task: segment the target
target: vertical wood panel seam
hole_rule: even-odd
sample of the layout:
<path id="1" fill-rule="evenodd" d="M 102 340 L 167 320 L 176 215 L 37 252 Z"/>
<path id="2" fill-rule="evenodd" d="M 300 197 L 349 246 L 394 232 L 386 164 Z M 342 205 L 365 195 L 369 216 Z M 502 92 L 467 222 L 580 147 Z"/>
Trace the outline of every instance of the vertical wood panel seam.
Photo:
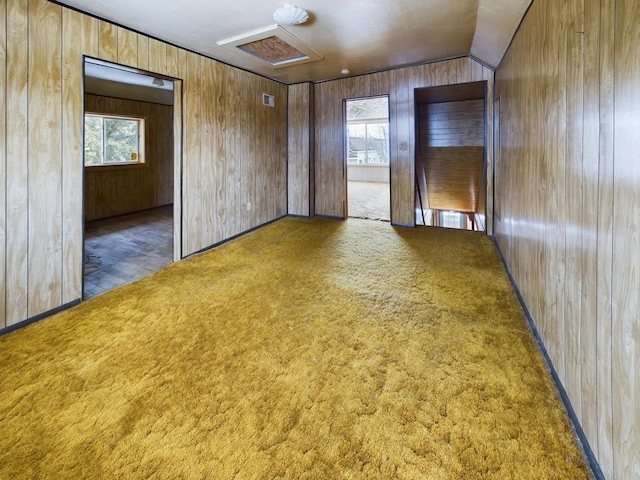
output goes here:
<path id="1" fill-rule="evenodd" d="M 598 23 L 596 32 L 592 33 L 597 39 L 598 50 L 597 55 L 598 69 L 597 67 L 598 80 L 598 164 L 600 164 L 600 153 L 602 148 L 600 134 L 602 127 L 600 122 L 602 106 L 602 84 L 601 80 L 602 74 L 602 8 L 602 0 L 600 0 L 599 5 L 600 14 L 598 18 Z M 596 242 L 596 275 L 595 290 L 596 298 L 599 298 L 599 283 L 598 279 L 599 275 L 599 268 L 597 267 L 598 259 L 600 255 L 599 242 Z M 599 417 L 600 405 L 602 400 L 598 394 L 600 381 L 599 373 L 599 369 L 596 369 L 596 412 Z M 598 167 L 598 175 L 597 179 L 598 183 L 596 205 L 598 209 L 601 201 L 600 180 L 600 165 Z M 599 434 L 600 420 L 597 421 L 597 441 L 596 447 L 599 462 L 601 457 L 600 450 L 601 439 Z M 597 299 L 596 301 L 596 333 L 599 330 L 598 325 L 600 318 Z M 600 350 L 601 340 L 600 336 L 596 334 L 596 358 Z M 585 18 L 583 23 L 585 32 L 587 31 L 587 10 L 585 7 L 584 12 Z M 596 235 L 599 235 L 600 218 L 596 218 Z M 582 95 L 586 95 L 586 88 Z M 582 240 L 584 246 L 584 234 Z M 586 55 L 586 48 L 584 53 Z"/>
<path id="2" fill-rule="evenodd" d="M 2 244 L 4 261 L 2 274 L 4 279 L 2 283 L 3 290 L 1 293 L 3 300 L 2 322 L 0 328 L 3 328 L 7 326 L 7 258 L 7 204 L 8 178 L 6 174 L 7 160 L 7 144 L 6 140 L 8 131 L 7 126 L 7 94 L 8 64 L 7 60 L 8 52 L 8 6 L 5 1 L 3 14 L 4 16 L 4 44 L 5 48 L 4 67 L 4 79 L 3 86 L 4 90 L 3 95 L 4 103 L 2 115 L 4 116 L 4 121 L 3 125 L 5 142 L 3 147 L 4 153 L 3 157 L 4 185 L 4 210 L 3 214 L 4 244 Z"/>
<path id="3" fill-rule="evenodd" d="M 604 89 L 608 86 L 602 81 L 604 73 L 603 57 L 606 53 L 603 46 L 603 41 L 608 39 L 609 30 L 605 30 L 605 10 L 608 0 L 600 0 L 599 38 L 600 52 L 598 57 L 599 67 L 599 90 L 600 98 L 598 107 L 599 111 L 600 148 L 598 166 L 598 184 L 601 185 L 601 176 L 605 174 L 602 170 L 602 150 L 607 147 L 602 145 L 603 126 L 602 119 L 603 111 L 602 104 L 605 94 L 610 93 L 611 109 L 610 113 L 613 129 L 611 133 L 615 135 L 615 60 L 616 36 L 615 27 L 610 33 L 612 37 L 609 51 L 613 65 L 612 77 L 609 84 L 609 92 Z M 615 197 L 615 184 L 613 180 L 615 152 L 615 136 L 610 139 L 611 146 L 612 176 L 611 206 L 607 210 L 611 218 L 611 236 L 609 240 L 611 248 L 611 256 L 608 267 L 611 283 L 608 287 L 610 301 L 607 310 L 609 323 L 608 327 L 610 344 L 607 354 L 610 367 L 609 373 L 612 377 L 609 386 L 610 403 L 608 408 L 611 419 L 615 418 L 615 397 L 613 377 L 614 357 L 613 332 L 613 299 L 611 294 L 614 290 L 614 264 L 612 255 L 615 247 L 615 242 L 613 233 L 614 221 L 613 217 Z M 615 425 L 611 421 L 611 438 L 613 443 L 611 447 L 612 463 L 611 468 L 615 476 L 617 458 L 614 433 Z M 602 192 L 598 187 L 598 206 L 603 201 L 600 197 Z M 598 218 L 598 234 L 600 237 L 600 231 L 602 219 Z M 597 257 L 608 252 L 601 252 L 597 245 Z M 614 1 L 614 23 L 615 21 L 616 4 Z M 597 319 L 600 319 L 600 314 L 596 308 Z"/>
<path id="4" fill-rule="evenodd" d="M 30 64 L 29 57 L 31 53 L 31 38 L 30 31 L 31 27 L 29 19 L 30 4 L 30 0 L 26 0 L 26 56 L 24 60 L 26 61 L 26 83 L 25 87 L 26 93 L 26 121 L 25 125 L 26 129 L 25 135 L 26 141 L 26 190 L 25 194 L 26 200 L 26 251 L 25 268 L 26 272 L 25 279 L 26 282 L 25 303 L 26 316 L 29 317 L 30 290 L 29 285 L 30 270 L 29 266 L 30 250 L 30 196 L 29 192 L 30 180 L 30 171 L 29 167 L 30 159 L 30 139 L 29 118 L 30 106 L 29 95 Z"/>
<path id="5" fill-rule="evenodd" d="M 616 101 L 617 43 L 618 38 L 615 28 L 617 20 L 617 0 L 611 0 L 613 3 L 613 18 L 612 16 L 613 27 L 611 30 L 611 48 L 613 71 L 612 69 L 610 82 L 611 94 L 611 124 L 612 128 L 611 149 L 611 229 L 611 247 L 612 257 L 609 265 L 611 282 L 610 287 L 611 292 L 615 292 L 615 282 L 613 252 L 615 252 L 615 193 L 616 189 L 615 178 L 615 157 L 616 145 L 615 141 L 616 113 Z M 611 391 L 611 418 L 615 419 L 615 392 L 613 386 L 614 369 L 615 365 L 614 360 L 614 336 L 613 296 L 611 295 L 611 301 L 609 305 L 609 313 L 610 317 L 609 330 L 611 339 L 610 360 L 612 380 L 610 385 Z M 612 437 L 614 444 L 612 450 L 613 467 L 614 477 L 618 469 L 615 442 L 615 425 L 612 421 L 613 436 Z"/>
<path id="6" fill-rule="evenodd" d="M 65 55 L 64 42 L 64 17 L 63 7 L 58 5 L 60 16 L 60 30 L 59 34 L 60 54 L 59 62 L 60 82 L 60 95 L 59 99 L 60 103 L 60 143 L 59 147 L 60 151 L 60 203 L 61 207 L 60 216 L 61 233 L 60 244 L 60 299 L 58 304 L 62 306 L 66 279 L 64 274 L 65 268 L 64 269 L 65 240 L 66 236 L 64 220 L 64 212 L 66 207 L 64 202 L 65 184 L 64 180 L 65 176 L 64 159 L 64 133 L 65 129 L 64 108 L 64 60 Z M 81 264 L 80 268 L 84 268 Z"/>

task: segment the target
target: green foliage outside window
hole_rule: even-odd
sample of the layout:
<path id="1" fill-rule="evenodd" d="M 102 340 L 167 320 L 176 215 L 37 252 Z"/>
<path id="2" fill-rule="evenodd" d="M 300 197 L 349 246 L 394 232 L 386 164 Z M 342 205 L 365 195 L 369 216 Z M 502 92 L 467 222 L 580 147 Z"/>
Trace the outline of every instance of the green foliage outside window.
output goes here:
<path id="1" fill-rule="evenodd" d="M 140 139 L 143 127 L 143 119 L 124 118 L 85 114 L 85 166 L 112 165 L 138 163 L 142 162 Z"/>

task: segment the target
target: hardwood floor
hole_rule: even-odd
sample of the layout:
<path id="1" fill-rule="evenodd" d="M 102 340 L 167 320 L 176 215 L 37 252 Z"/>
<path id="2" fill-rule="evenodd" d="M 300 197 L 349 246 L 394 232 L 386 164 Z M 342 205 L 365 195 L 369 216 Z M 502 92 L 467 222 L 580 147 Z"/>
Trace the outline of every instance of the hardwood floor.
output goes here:
<path id="1" fill-rule="evenodd" d="M 172 262 L 173 236 L 173 206 L 169 205 L 146 211 L 105 220 L 90 222 L 85 225 L 84 299 L 88 299 L 125 284 L 133 282 L 161 269 Z"/>

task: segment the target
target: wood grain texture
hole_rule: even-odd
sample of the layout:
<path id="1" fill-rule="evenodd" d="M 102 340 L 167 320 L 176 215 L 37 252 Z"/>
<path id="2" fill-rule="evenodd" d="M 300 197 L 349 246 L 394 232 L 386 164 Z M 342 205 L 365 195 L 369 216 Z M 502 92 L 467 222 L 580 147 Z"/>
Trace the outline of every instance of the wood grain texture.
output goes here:
<path id="1" fill-rule="evenodd" d="M 502 204 L 502 196 L 497 193 L 508 190 L 503 187 L 501 178 L 502 172 L 506 169 L 502 166 L 501 159 L 501 99 L 498 95 L 494 101 L 493 119 L 494 117 L 493 132 L 487 132 L 492 135 L 495 147 L 494 158 L 494 170 L 493 175 L 495 195 L 493 209 L 494 207 L 493 221 L 487 216 L 488 222 L 492 224 L 496 241 L 503 245 L 507 245 L 506 251 L 503 252 L 507 263 L 511 265 L 511 259 L 507 256 L 512 250 L 509 245 L 511 236 L 510 233 L 510 226 L 502 220 L 504 216 Z M 503 230 L 498 232 L 495 228 L 495 224 L 499 222 L 502 224 Z"/>
<path id="2" fill-rule="evenodd" d="M 83 199 L 77 193 L 78 186 L 83 184 L 83 117 L 81 113 L 83 109 L 83 94 L 82 89 L 83 77 L 82 70 L 83 54 L 97 56 L 98 46 L 98 20 L 68 9 L 62 9 L 63 22 L 62 31 L 63 35 L 62 94 L 62 203 L 63 207 L 62 230 L 63 239 L 62 266 L 62 303 L 66 304 L 82 297 L 82 270 L 77 267 L 83 264 L 82 226 L 83 208 Z"/>
<path id="3" fill-rule="evenodd" d="M 149 39 L 148 45 L 149 65 L 149 70 L 155 72 L 167 74 L 167 48 L 166 44 L 155 39 Z"/>
<path id="4" fill-rule="evenodd" d="M 215 208 L 203 210 L 202 222 L 201 243 L 206 245 L 217 243 L 222 239 L 220 233 L 222 220 L 219 208 L 225 204 L 219 200 L 220 189 L 217 183 L 220 179 L 224 183 L 224 168 L 220 168 L 220 163 L 224 164 L 224 155 L 221 155 L 217 148 L 217 139 L 214 133 L 216 128 L 215 121 L 215 115 L 220 110 L 212 108 L 202 108 L 199 130 L 201 148 L 200 153 L 200 170 L 197 175 L 200 182 L 199 188 L 201 192 L 202 204 L 216 206 Z M 212 62 L 201 61 L 201 70 L 200 77 L 201 87 L 200 98 L 203 105 L 215 105 L 217 95 L 215 90 L 216 82 L 214 78 L 214 66 Z M 229 85 L 229 93 L 232 93 L 233 86 Z"/>
<path id="5" fill-rule="evenodd" d="M 178 49 L 177 47 L 170 45 L 166 45 L 166 74 L 173 77 L 179 78 L 182 67 L 182 62 L 181 58 L 186 54 L 185 50 Z"/>
<path id="6" fill-rule="evenodd" d="M 469 83 L 435 87 L 430 87 L 431 81 L 427 74 L 427 70 L 423 68 L 415 69 L 417 73 L 416 85 L 423 85 L 422 89 L 418 87 L 415 93 L 416 102 L 420 105 L 428 103 L 433 103 L 454 102 L 470 100 L 484 99 L 486 95 L 487 85 L 481 75 L 479 80 Z"/>
<path id="7" fill-rule="evenodd" d="M 315 86 L 316 135 L 315 150 L 315 214 L 320 215 L 345 218 L 344 136 L 343 125 L 343 102 L 345 98 L 343 91 L 345 80 L 320 83 Z"/>
<path id="8" fill-rule="evenodd" d="M 615 478 L 615 459 L 617 455 L 614 437 L 613 360 L 612 311 L 613 293 L 612 288 L 613 251 L 614 181 L 614 105 L 615 43 L 616 39 L 615 24 L 616 0 L 604 0 L 599 7 L 586 2 L 586 13 L 591 29 L 588 36 L 590 48 L 585 48 L 586 55 L 592 52 L 594 56 L 585 58 L 585 65 L 600 65 L 589 74 L 587 84 L 593 100 L 597 102 L 592 108 L 591 117 L 587 116 L 588 124 L 594 124 L 590 131 L 593 141 L 585 131 L 585 153 L 589 154 L 587 148 L 597 148 L 595 156 L 590 155 L 586 161 L 585 197 L 597 192 L 596 219 L 587 216 L 589 223 L 584 226 L 598 233 L 594 243 L 593 235 L 585 237 L 585 242 L 595 253 L 596 273 L 596 285 L 597 359 L 597 402 L 598 416 L 597 449 L 599 462 L 608 478 Z"/>
<path id="9" fill-rule="evenodd" d="M 82 240 L 83 218 L 82 212 L 83 170 L 81 151 L 83 118 L 82 55 L 133 65 L 177 79 L 174 115 L 163 115 L 159 128 L 148 133 L 148 140 L 157 143 L 159 149 L 177 157 L 176 165 L 164 165 L 158 175 L 166 180 L 153 191 L 141 188 L 144 169 L 130 170 L 127 176 L 116 174 L 115 181 L 103 181 L 91 173 L 84 178 L 84 190 L 88 200 L 83 211 L 88 219 L 117 213 L 103 211 L 122 201 L 105 201 L 115 190 L 132 192 L 129 198 L 138 205 L 151 205 L 160 197 L 165 204 L 173 201 L 177 225 L 173 256 L 177 259 L 211 245 L 207 242 L 224 240 L 286 213 L 286 87 L 177 48 L 44 0 L 1 0 L 0 19 L 7 45 L 0 41 L 0 68 L 2 100 L 0 130 L 6 135 L 0 151 L 6 191 L 0 200 L 0 224 L 6 224 L 6 234 L 0 230 L 1 258 L 5 259 L 6 282 L 0 282 L 0 297 L 7 300 L 0 313 L 0 330 L 79 298 L 79 280 L 83 263 Z M 210 146 L 210 138 L 202 133 L 202 111 L 214 120 L 209 130 L 224 140 L 204 162 L 200 152 Z M 216 190 L 211 202 L 204 202 L 200 179 L 203 171 Z M 213 64 L 213 95 L 208 92 L 202 105 L 203 71 L 211 72 Z M 260 93 L 272 93 L 279 101 L 275 109 L 263 110 Z M 214 218 L 213 236 L 202 237 L 203 218 Z M 100 98 L 93 104 L 98 110 L 108 107 L 113 100 Z M 250 190 L 254 208 L 247 213 L 244 192 Z M 255 85 L 250 93 L 245 88 L 251 83 Z M 225 75 L 215 76 L 221 66 Z M 257 183 L 260 187 L 259 197 L 255 199 Z M 233 94 L 226 98 L 229 85 Z M 182 187 L 173 189 L 172 182 Z"/>
<path id="10" fill-rule="evenodd" d="M 311 183 L 310 185 L 312 160 L 311 156 L 312 146 L 310 139 L 310 134 L 313 128 L 311 121 L 311 101 L 313 97 L 313 84 L 309 83 L 295 84 L 288 87 L 288 160 L 288 213 L 294 215 L 310 216 L 312 212 L 310 208 L 311 197 L 310 193 Z"/>
<path id="11" fill-rule="evenodd" d="M 640 111 L 640 24 L 640 3 L 632 0 L 618 0 L 615 5 L 615 24 L 614 135 L 613 204 L 614 205 L 612 230 L 613 246 L 612 281 L 612 344 L 613 354 L 612 371 L 614 455 L 614 478 L 640 478 L 640 317 L 638 313 L 640 298 L 640 165 L 638 158 L 640 143 L 638 115 Z M 604 16 L 608 18 L 610 11 L 603 11 Z"/>
<path id="12" fill-rule="evenodd" d="M 6 0 L 0 0 L 0 39 L 0 105 L 6 105 L 6 83 L 7 77 L 6 73 L 7 61 L 7 37 L 6 33 L 7 9 Z M 5 256 L 0 254 L 0 329 L 5 328 L 6 324 L 6 260 Z M 0 252 L 6 252 L 6 180 L 0 183 Z M 0 111 L 0 178 L 6 179 L 6 111 Z"/>
<path id="13" fill-rule="evenodd" d="M 118 62 L 118 27 L 106 21 L 100 20 L 99 23 L 99 50 L 98 54 L 100 59 L 107 61 L 114 62 Z"/>
<path id="14" fill-rule="evenodd" d="M 606 478 L 621 479 L 640 477 L 640 385 L 638 371 L 640 367 L 640 321 L 637 314 L 640 259 L 637 246 L 640 242 L 639 203 L 640 168 L 636 160 L 638 148 L 637 113 L 640 109 L 640 48 L 636 39 L 640 36 L 640 5 L 630 0 L 619 0 L 555 2 L 548 0 L 535 0 L 496 76 L 496 91 L 500 98 L 500 146 L 496 168 L 496 195 L 501 214 L 496 216 L 496 236 L 565 388 L 585 434 Z"/>
<path id="15" fill-rule="evenodd" d="M 254 201 L 252 217 L 257 217 L 257 221 L 261 222 L 270 206 L 266 190 L 269 183 L 265 175 L 267 166 L 263 159 L 258 147 L 261 143 L 265 142 L 265 132 L 261 131 L 257 131 L 248 145 L 251 153 L 251 157 L 255 160 L 249 164 L 249 170 L 255 179 L 253 195 Z M 253 94 L 248 97 L 249 108 L 254 110 L 254 123 L 265 125 L 267 111 L 263 108 L 255 108 L 261 103 L 262 83 L 260 78 L 253 78 L 252 85 Z"/>
<path id="16" fill-rule="evenodd" d="M 183 190 L 191 193 L 183 200 L 183 255 L 190 254 L 286 214 L 286 115 L 287 109 L 286 86 L 187 52 L 181 62 L 181 76 L 184 71 Z M 262 93 L 273 95 L 276 101 L 275 109 L 262 104 Z"/>
<path id="17" fill-rule="evenodd" d="M 27 0 L 20 0 L 7 3 L 7 96 L 5 113 L 13 112 L 6 116 L 6 163 L 7 189 L 6 222 L 7 226 L 6 265 L 6 326 L 10 326 L 27 318 L 27 301 L 28 279 L 27 273 L 28 245 L 28 166 L 24 159 L 28 157 L 28 104 L 27 100 L 28 70 L 28 32 Z"/>
<path id="18" fill-rule="evenodd" d="M 185 113 L 184 128 L 183 180 L 185 190 L 195 193 L 183 200 L 183 213 L 184 221 L 188 228 L 183 228 L 183 247 L 186 252 L 192 253 L 202 248 L 202 201 L 201 176 L 201 151 L 202 145 L 200 140 L 202 133 L 201 129 L 202 123 L 201 102 L 201 57 L 188 51 L 185 57 L 185 76 L 184 80 L 185 94 L 184 115 Z"/>
<path id="19" fill-rule="evenodd" d="M 256 207 L 256 184 L 255 171 L 257 160 L 255 156 L 255 137 L 243 137 L 241 149 L 242 153 L 241 163 L 241 176 L 246 179 L 242 184 L 241 190 L 242 202 L 242 207 L 240 215 L 241 223 L 241 228 L 244 230 L 250 228 L 251 222 L 253 215 L 252 209 Z M 254 121 L 252 114 L 252 108 L 253 100 L 258 94 L 257 78 L 242 75 L 239 79 L 241 91 L 246 92 L 241 98 L 241 109 L 242 123 L 247 125 Z"/>
<path id="20" fill-rule="evenodd" d="M 548 295 L 548 281 L 555 287 L 555 276 L 550 275 L 556 245 L 555 216 L 554 207 L 557 194 L 557 166 L 559 162 L 557 136 L 560 128 L 557 122 L 557 102 L 553 101 L 559 93 L 557 70 L 554 76 L 548 53 L 531 47 L 542 36 L 556 55 L 560 55 L 559 46 L 566 36 L 550 32 L 547 20 L 548 10 L 551 6 L 548 2 L 536 3 L 535 15 L 527 17 L 527 29 L 522 29 L 498 72 L 498 93 L 501 99 L 501 147 L 500 158 L 501 170 L 496 176 L 500 178 L 502 189 L 496 193 L 503 211 L 500 220 L 496 222 L 499 242 L 503 250 L 511 249 L 506 254 L 512 270 L 555 365 L 563 350 L 559 350 L 559 342 L 556 318 L 556 304 Z M 522 55 L 527 52 L 527 61 L 537 66 L 531 79 L 515 73 L 524 66 L 516 61 L 516 55 Z M 509 147 L 518 141 L 525 153 L 516 160 L 508 155 Z M 510 242 L 505 241 L 506 229 L 504 223 L 511 223 Z M 520 285 L 522 281 L 532 275 L 536 280 Z M 527 218 L 528 223 L 514 221 L 521 217 Z M 529 126 L 525 131 L 524 122 Z"/>
<path id="21" fill-rule="evenodd" d="M 390 73 L 386 71 L 384 72 L 379 72 L 368 75 L 369 81 L 369 94 L 372 96 L 378 96 L 387 94 L 389 90 Z"/>
<path id="22" fill-rule="evenodd" d="M 485 141 L 485 134 L 484 127 L 485 123 L 484 100 L 469 100 L 460 102 L 434 103 L 420 106 L 419 111 L 420 115 L 419 124 L 420 134 L 419 143 L 420 147 L 466 147 L 479 146 L 484 147 Z"/>
<path id="23" fill-rule="evenodd" d="M 392 223 L 404 225 L 414 225 L 415 192 L 414 183 L 416 154 L 414 89 L 418 88 L 443 85 L 456 84 L 460 70 L 460 79 L 466 82 L 473 77 L 474 71 L 481 75 L 480 81 L 487 80 L 487 92 L 493 90 L 493 72 L 469 58 L 445 61 L 368 75 L 320 83 L 315 86 L 315 214 L 344 218 L 345 212 L 344 208 L 345 194 L 343 173 L 344 169 L 344 131 L 342 113 L 344 99 L 365 97 L 371 95 L 389 95 L 390 108 Z M 487 139 L 487 216 L 491 219 L 493 200 L 492 180 L 493 164 L 493 142 Z M 492 131 L 493 120 L 492 116 L 493 108 L 486 107 L 486 131 Z"/>
<path id="24" fill-rule="evenodd" d="M 258 196 L 258 209 L 255 221 L 259 224 L 265 223 L 271 218 L 277 218 L 286 214 L 287 207 L 286 192 L 287 185 L 286 172 L 286 157 L 287 153 L 286 140 L 286 129 L 271 130 L 270 125 L 281 125 L 286 127 L 287 103 L 287 88 L 262 77 L 258 77 L 258 95 L 254 101 L 259 114 L 260 121 L 256 124 L 258 141 L 256 154 L 259 160 L 257 178 L 259 187 Z M 278 108 L 273 108 L 262 105 L 262 92 L 274 96 Z M 277 155 L 265 155 L 265 152 L 277 152 Z"/>
<path id="25" fill-rule="evenodd" d="M 578 231 L 570 227 L 582 222 L 583 191 L 580 179 L 583 171 L 584 77 L 584 61 L 568 61 L 569 58 L 583 59 L 583 30 L 581 9 L 577 2 L 568 2 L 565 6 L 565 13 L 572 21 L 567 25 L 565 46 L 561 50 L 564 55 L 560 63 L 560 72 L 565 72 L 566 77 L 559 79 L 567 85 L 564 91 L 564 108 L 560 112 L 559 122 L 564 119 L 564 141 L 560 141 L 559 148 L 564 150 L 564 162 L 560 163 L 558 172 L 561 202 L 565 205 L 563 219 L 558 232 L 560 248 L 559 253 L 564 262 L 558 262 L 556 287 L 560 296 L 558 303 L 558 315 L 563 331 L 564 356 L 563 361 L 564 377 L 576 379 L 570 385 L 574 391 L 570 394 L 575 398 L 583 398 L 582 389 L 586 392 L 595 391 L 595 364 L 589 366 L 583 363 L 592 359 L 582 353 L 596 350 L 595 335 L 591 334 L 582 316 L 582 273 L 581 236 Z M 576 414 L 583 418 L 584 426 L 597 419 L 596 412 L 586 413 L 590 406 L 595 407 L 596 402 L 581 401 L 575 408 Z M 564 282 L 576 286 L 572 289 L 564 289 Z M 579 8 L 574 13 L 566 9 Z M 585 348 L 592 341 L 592 348 Z"/>
<path id="26" fill-rule="evenodd" d="M 32 317 L 52 309 L 61 304 L 62 292 L 62 169 L 61 146 L 61 63 L 62 59 L 61 36 L 61 7 L 48 2 L 30 1 L 28 12 L 29 27 L 28 124 L 28 166 L 29 184 L 28 207 L 29 228 L 28 249 L 28 316 Z"/>
<path id="27" fill-rule="evenodd" d="M 178 261 L 183 257 L 182 236 L 182 227 L 183 223 L 182 210 L 182 137 L 183 133 L 182 126 L 183 111 L 182 104 L 183 82 L 180 80 L 174 80 L 173 130 L 173 219 L 174 223 L 173 238 L 173 260 Z"/>
<path id="28" fill-rule="evenodd" d="M 493 224 L 494 212 L 494 149 L 494 136 L 489 133 L 493 131 L 494 114 L 493 110 L 494 106 L 494 71 L 486 67 L 483 67 L 483 79 L 486 83 L 485 112 L 486 123 L 485 126 L 486 139 L 485 144 L 485 159 L 486 167 L 485 171 L 486 189 L 486 234 L 494 236 Z"/>
<path id="29" fill-rule="evenodd" d="M 242 98 L 243 74 L 222 64 L 217 64 L 216 69 L 218 73 L 219 84 L 216 100 L 216 130 L 215 134 L 218 138 L 218 149 L 224 162 L 219 165 L 220 169 L 224 170 L 224 181 L 220 185 L 220 191 L 219 200 L 224 204 L 228 214 L 226 215 L 222 235 L 227 238 L 242 230 L 242 213 L 246 206 L 241 189 L 236 187 L 243 182 L 242 168 L 244 155 L 243 144 L 246 139 L 241 133 L 243 129 L 242 106 Z M 229 83 L 234 84 L 234 91 L 232 95 L 227 95 L 223 86 Z M 233 112 L 228 118 L 223 115 Z M 227 121 L 228 126 L 224 128 Z"/>
<path id="30" fill-rule="evenodd" d="M 473 82 L 482 81 L 484 78 L 484 69 L 483 65 L 476 61 L 472 59 L 470 59 L 471 77 L 471 81 Z"/>
<path id="31" fill-rule="evenodd" d="M 150 39 L 142 34 L 137 34 L 137 68 L 144 70 L 149 70 L 149 43 Z"/>
<path id="32" fill-rule="evenodd" d="M 463 57 L 455 60 L 456 72 L 456 78 L 455 83 L 460 84 L 471 82 L 472 74 L 472 60 L 468 57 Z"/>
<path id="33" fill-rule="evenodd" d="M 415 162 L 415 131 L 414 106 L 415 102 L 412 86 L 410 82 L 412 72 L 409 68 L 391 71 L 391 82 L 390 103 L 395 104 L 395 118 L 390 118 L 390 124 L 394 125 L 391 130 L 396 136 L 391 135 L 390 144 L 391 208 L 391 223 L 399 225 L 414 225 L 414 220 L 415 182 L 414 178 Z"/>
<path id="34" fill-rule="evenodd" d="M 85 167 L 85 184 L 91 188 L 85 188 L 85 221 L 101 219 L 170 204 L 173 200 L 173 107 L 169 106 L 136 101 L 103 97 L 87 94 L 85 98 L 85 110 L 90 113 L 113 114 L 145 118 L 145 163 L 143 167 L 123 167 L 115 168 Z"/>
<path id="35" fill-rule="evenodd" d="M 582 395 L 587 400 L 583 402 L 584 414 L 583 428 L 589 438 L 594 440 L 591 446 L 601 463 L 602 468 L 607 478 L 612 478 L 612 472 L 607 470 L 604 466 L 613 464 L 611 456 L 606 460 L 607 455 L 600 445 L 611 442 L 611 434 L 597 425 L 602 421 L 600 396 L 598 392 L 608 382 L 607 397 L 610 397 L 610 360 L 606 362 L 599 352 L 602 341 L 611 335 L 599 334 L 598 304 L 603 297 L 604 290 L 598 287 L 603 278 L 598 273 L 598 257 L 602 258 L 603 250 L 596 256 L 600 235 L 578 235 L 574 232 L 568 232 L 567 239 L 574 238 L 573 242 L 566 244 L 570 256 L 574 249 L 578 252 L 576 269 L 568 267 L 568 273 L 579 269 L 581 273 L 580 292 L 580 317 L 585 324 L 583 336 L 588 336 L 593 331 L 594 339 L 585 338 L 582 342 L 585 348 L 581 348 L 584 365 L 595 362 L 595 367 L 585 368 L 584 377 L 595 377 L 594 381 L 586 380 Z M 587 1 L 584 5 L 583 28 L 582 54 L 584 58 L 582 73 L 583 77 L 582 91 L 584 96 L 582 130 L 582 172 L 575 172 L 576 177 L 582 175 L 584 181 L 577 184 L 581 186 L 581 202 L 579 207 L 582 218 L 581 222 L 585 229 L 592 231 L 598 231 L 598 217 L 600 137 L 600 5 Z M 579 240 L 582 246 L 587 255 L 580 255 Z M 610 426 L 611 418 L 610 412 L 607 416 Z"/>
<path id="36" fill-rule="evenodd" d="M 136 68 L 138 65 L 138 35 L 132 31 L 122 27 L 117 27 L 117 62 L 124 65 Z"/>
<path id="37" fill-rule="evenodd" d="M 480 176 L 483 166 L 484 146 L 476 147 L 425 147 L 421 149 L 422 163 L 425 169 L 427 198 L 430 209 L 449 210 L 474 213 L 478 211 L 478 200 L 480 193 Z"/>

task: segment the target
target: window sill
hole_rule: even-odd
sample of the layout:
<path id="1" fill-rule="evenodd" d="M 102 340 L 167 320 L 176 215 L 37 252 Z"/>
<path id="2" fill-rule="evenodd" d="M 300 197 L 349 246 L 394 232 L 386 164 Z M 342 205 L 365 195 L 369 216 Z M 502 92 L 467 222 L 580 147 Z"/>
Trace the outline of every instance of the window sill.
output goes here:
<path id="1" fill-rule="evenodd" d="M 96 165 L 84 166 L 85 170 L 90 171 L 101 171 L 124 170 L 145 168 L 149 165 L 146 163 L 131 163 L 129 164 L 118 164 Z"/>

